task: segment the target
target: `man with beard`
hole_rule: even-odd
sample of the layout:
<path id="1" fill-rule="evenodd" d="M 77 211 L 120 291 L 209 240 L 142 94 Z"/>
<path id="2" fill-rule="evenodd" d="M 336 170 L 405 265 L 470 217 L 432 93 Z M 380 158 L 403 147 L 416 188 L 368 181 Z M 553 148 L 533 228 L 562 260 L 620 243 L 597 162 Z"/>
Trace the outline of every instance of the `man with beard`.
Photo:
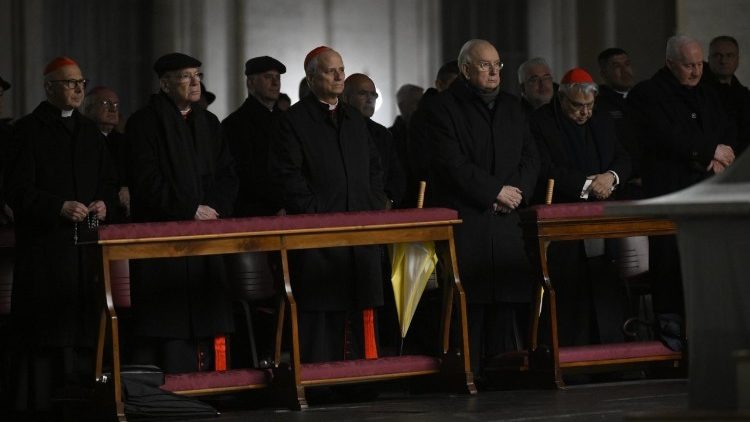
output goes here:
<path id="1" fill-rule="evenodd" d="M 311 93 L 292 106 L 282 117 L 280 141 L 271 146 L 270 168 L 272 176 L 282 183 L 285 209 L 290 214 L 359 211 L 383 209 L 386 199 L 383 192 L 382 171 L 377 149 L 368 132 L 366 121 L 358 111 L 338 100 L 344 89 L 345 74 L 343 61 L 339 53 L 329 47 L 321 46 L 311 51 L 303 62 Z M 362 335 L 366 331 L 372 333 L 375 327 L 361 323 L 358 315 L 372 316 L 372 309 L 383 304 L 380 251 L 378 246 L 330 248 L 290 252 L 290 273 L 292 286 L 299 308 L 299 334 L 301 361 L 308 362 L 339 360 L 349 356 L 368 357 L 378 354 L 372 338 Z M 356 338 L 366 337 L 362 342 L 353 340 L 345 352 L 344 338 L 346 333 Z M 350 333 L 346 331 L 347 319 L 351 328 Z"/>
<path id="2" fill-rule="evenodd" d="M 230 216 L 237 191 L 237 179 L 233 169 L 229 151 L 219 136 L 215 116 L 197 105 L 201 95 L 200 61 L 182 53 L 171 53 L 158 58 L 153 67 L 159 79 L 160 91 L 151 97 L 147 105 L 132 115 L 126 126 L 126 137 L 131 149 L 132 176 L 130 189 L 132 220 L 137 222 L 193 220 L 213 220 Z M 211 369 L 210 358 L 215 338 L 220 341 L 222 335 L 233 330 L 231 306 L 225 291 L 225 272 L 222 256 L 200 256 L 196 257 L 164 258 L 131 261 L 131 284 L 135 334 L 140 340 L 134 359 L 139 363 L 156 363 L 169 373 Z"/>
<path id="3" fill-rule="evenodd" d="M 460 274 L 467 296 L 472 369 L 478 377 L 492 356 L 510 350 L 522 350 L 519 333 L 526 325 L 515 318 L 527 315 L 532 287 L 532 272 L 524 247 L 517 209 L 531 200 L 539 171 L 539 157 L 527 123 L 527 114 L 518 98 L 500 90 L 502 62 L 496 48 L 486 40 L 474 39 L 464 43 L 457 58 L 461 75 L 428 109 L 429 137 L 434 144 L 430 177 L 433 187 L 434 204 L 458 210 L 463 223 L 454 228 Z"/>
<path id="4" fill-rule="evenodd" d="M 20 375 L 16 389 L 20 410 L 26 407 L 39 411 L 50 411 L 51 396 L 75 385 L 88 387 L 93 378 L 93 355 L 98 317 L 96 284 L 94 280 L 100 270 L 100 260 L 91 248 L 76 245 L 76 240 L 89 227 L 109 219 L 117 204 L 116 175 L 102 135 L 95 124 L 77 111 L 83 101 L 86 81 L 77 63 L 68 57 L 59 57 L 49 62 L 44 71 L 44 88 L 47 98 L 31 113 L 16 122 L 13 143 L 16 150 L 10 164 L 6 184 L 8 202 L 15 214 L 16 256 L 12 296 L 11 319 L 19 354 L 17 366 Z"/>
<path id="5" fill-rule="evenodd" d="M 522 101 L 529 112 L 533 111 L 550 102 L 556 89 L 550 67 L 546 60 L 540 57 L 534 57 L 521 64 L 518 70 L 518 80 L 521 92 Z"/>

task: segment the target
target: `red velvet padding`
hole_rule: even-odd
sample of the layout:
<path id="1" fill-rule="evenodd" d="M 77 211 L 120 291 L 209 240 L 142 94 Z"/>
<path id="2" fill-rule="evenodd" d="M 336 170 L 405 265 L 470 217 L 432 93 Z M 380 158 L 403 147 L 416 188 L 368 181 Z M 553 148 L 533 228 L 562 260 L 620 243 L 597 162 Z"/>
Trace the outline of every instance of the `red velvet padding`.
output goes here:
<path id="1" fill-rule="evenodd" d="M 439 370 L 439 360 L 434 357 L 419 355 L 385 357 L 370 360 L 364 359 L 340 361 L 320 363 L 302 364 L 301 379 L 305 381 L 362 377 L 402 373 Z"/>
<path id="2" fill-rule="evenodd" d="M 557 219 L 566 218 L 585 218 L 598 217 L 603 216 L 604 202 L 582 202 L 580 203 L 565 203 L 546 205 L 535 205 L 521 212 L 526 213 L 530 213 L 534 214 L 537 220 Z"/>
<path id="3" fill-rule="evenodd" d="M 559 351 L 559 359 L 560 363 L 598 361 L 620 359 L 640 358 L 672 355 L 676 353 L 668 348 L 662 343 L 658 341 L 646 341 L 640 342 L 615 343 L 598 345 L 577 346 L 567 347 L 561 347 Z"/>
<path id="4" fill-rule="evenodd" d="M 256 217 L 202 221 L 191 220 L 179 221 L 106 225 L 99 228 L 98 235 L 100 240 L 132 239 L 205 235 L 214 235 L 232 233 L 238 233 L 344 227 L 418 223 L 459 219 L 456 210 L 441 208 L 425 208 L 423 209 L 413 209 L 315 214 L 310 214 L 264 217 Z"/>
<path id="5" fill-rule="evenodd" d="M 131 306 L 130 285 L 129 260 L 116 260 L 114 261 L 110 261 L 110 277 L 113 300 L 115 306 L 121 308 L 128 308 Z"/>
<path id="6" fill-rule="evenodd" d="M 179 374 L 170 374 L 165 376 L 165 384 L 159 388 L 174 392 L 222 388 L 241 387 L 255 385 L 267 385 L 269 377 L 266 371 L 254 369 L 233 369 L 219 372 L 213 371 L 198 372 Z"/>

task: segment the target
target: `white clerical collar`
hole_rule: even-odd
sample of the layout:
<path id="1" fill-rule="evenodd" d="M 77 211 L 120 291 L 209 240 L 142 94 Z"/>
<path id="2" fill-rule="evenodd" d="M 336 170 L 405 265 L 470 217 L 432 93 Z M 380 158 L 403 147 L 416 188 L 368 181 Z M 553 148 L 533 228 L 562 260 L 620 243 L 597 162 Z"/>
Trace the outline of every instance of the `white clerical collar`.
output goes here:
<path id="1" fill-rule="evenodd" d="M 183 117 L 190 113 L 191 111 L 191 107 L 189 106 L 184 110 L 180 110 L 180 112 Z"/>
<path id="2" fill-rule="evenodd" d="M 331 111 L 335 110 L 337 108 L 338 104 L 338 97 L 337 100 L 335 104 L 330 104 L 324 101 L 320 100 L 319 101 L 324 104 L 328 106 L 328 110 Z"/>
<path id="3" fill-rule="evenodd" d="M 623 99 L 627 98 L 629 91 L 622 91 L 616 90 L 614 91 L 621 95 Z"/>
<path id="4" fill-rule="evenodd" d="M 61 116 L 64 118 L 73 116 L 72 115 L 74 110 L 72 109 L 68 110 L 61 110 Z"/>

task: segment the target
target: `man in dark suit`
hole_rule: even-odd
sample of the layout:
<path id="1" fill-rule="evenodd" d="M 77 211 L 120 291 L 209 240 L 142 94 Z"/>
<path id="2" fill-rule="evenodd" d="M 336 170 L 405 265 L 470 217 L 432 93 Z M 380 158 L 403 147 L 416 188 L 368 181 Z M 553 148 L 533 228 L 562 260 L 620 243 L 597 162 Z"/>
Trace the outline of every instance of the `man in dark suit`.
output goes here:
<path id="1" fill-rule="evenodd" d="M 736 138 L 734 127 L 726 115 L 716 93 L 701 83 L 704 60 L 703 50 L 699 42 L 687 36 L 672 36 L 667 43 L 665 66 L 658 70 L 653 77 L 636 85 L 629 93 L 628 98 L 633 115 L 633 122 L 644 151 L 641 167 L 644 195 L 648 197 L 663 195 L 683 189 L 723 170 L 734 162 L 733 144 Z M 684 308 L 678 251 L 674 236 L 666 237 L 661 236 L 650 238 L 650 269 L 654 282 L 652 286 L 655 314 L 682 314 Z"/>
<path id="2" fill-rule="evenodd" d="M 520 349 L 522 323 L 516 324 L 516 317 L 527 315 L 531 289 L 531 270 L 525 251 L 516 210 L 531 200 L 539 169 L 537 150 L 528 128 L 527 115 L 519 99 L 500 90 L 502 62 L 496 48 L 487 41 L 475 39 L 464 44 L 457 59 L 461 75 L 428 108 L 429 137 L 433 142 L 430 179 L 434 188 L 428 199 L 434 204 L 458 210 L 463 223 L 455 228 L 459 268 L 467 296 L 472 370 L 479 376 L 489 357 L 510 349 Z"/>
<path id="3" fill-rule="evenodd" d="M 269 164 L 272 177 L 281 183 L 285 209 L 290 214 L 375 210 L 385 208 L 382 172 L 378 150 L 369 133 L 365 119 L 356 109 L 338 100 L 344 89 L 345 77 L 343 59 L 334 49 L 323 46 L 310 51 L 304 62 L 306 77 L 312 93 L 291 107 L 282 117 L 280 141 L 272 145 Z M 299 328 L 301 360 L 307 362 L 344 359 L 344 339 L 347 314 L 356 315 L 360 311 L 382 306 L 383 297 L 379 248 L 375 246 L 316 249 L 290 254 L 291 282 L 300 311 Z M 352 323 L 352 336 L 363 332 L 361 324 Z"/>
<path id="4" fill-rule="evenodd" d="M 378 97 L 374 83 L 367 75 L 356 73 L 346 78 L 344 91 L 341 97 L 343 101 L 358 110 L 366 119 L 368 130 L 379 151 L 384 178 L 384 190 L 392 206 L 398 208 L 403 198 L 406 181 L 406 177 L 396 150 L 395 141 L 389 130 L 371 119 L 375 111 L 375 103 Z"/>
<path id="5" fill-rule="evenodd" d="M 601 76 L 604 82 L 599 88 L 599 92 L 596 97 L 596 111 L 608 114 L 614 122 L 618 139 L 631 157 L 631 175 L 629 180 L 623 180 L 623 185 L 618 187 L 618 196 L 622 199 L 638 199 L 642 197 L 642 183 L 639 166 L 642 153 L 640 144 L 630 119 L 629 104 L 626 99 L 630 90 L 634 84 L 634 74 L 630 57 L 625 50 L 614 47 L 603 50 L 597 57 Z"/>
<path id="6" fill-rule="evenodd" d="M 120 187 L 118 194 L 122 217 L 130 217 L 130 197 L 127 179 L 129 166 L 128 161 L 128 147 L 123 134 L 116 129 L 120 124 L 120 102 L 117 93 L 110 88 L 103 86 L 97 86 L 89 91 L 84 101 L 83 108 L 84 114 L 96 123 L 101 133 L 105 136 L 107 145 L 116 167 Z"/>
<path id="7" fill-rule="evenodd" d="M 15 336 L 14 343 L 19 352 L 16 369 L 27 374 L 19 378 L 26 381 L 16 386 L 17 402 L 22 408 L 28 399 L 29 406 L 39 411 L 50 411 L 51 396 L 62 388 L 80 385 L 90 388 L 93 377 L 93 349 L 98 319 L 96 277 L 100 262 L 93 250 L 76 244 L 77 234 L 82 236 L 94 219 L 104 221 L 110 220 L 117 202 L 116 174 L 102 135 L 95 124 L 77 111 L 83 101 L 86 82 L 77 63 L 68 57 L 58 57 L 48 64 L 44 72 L 44 86 L 46 98 L 34 111 L 16 122 L 13 143 L 14 151 L 7 174 L 7 200 L 15 215 L 16 255 L 12 296 L 11 319 Z"/>
<path id="8" fill-rule="evenodd" d="M 222 137 L 232 153 L 239 181 L 239 190 L 235 206 L 234 215 L 239 217 L 273 215 L 279 213 L 283 207 L 277 184 L 268 174 L 268 157 L 270 145 L 279 138 L 278 118 L 281 111 L 275 106 L 280 94 L 281 77 L 286 71 L 284 64 L 269 56 L 250 58 L 245 64 L 246 83 L 248 96 L 239 109 L 228 116 L 221 124 Z"/>
<path id="9" fill-rule="evenodd" d="M 573 68 L 561 78 L 558 94 L 548 103 L 533 113 L 531 119 L 531 130 L 537 142 L 542 163 L 535 202 L 544 204 L 544 186 L 548 179 L 555 179 L 553 203 L 604 200 L 609 198 L 622 181 L 627 180 L 630 172 L 630 158 L 618 141 L 614 123 L 607 113 L 594 111 L 595 98 L 599 88 L 588 72 L 580 68 Z M 553 242 L 548 253 L 550 276 L 554 284 L 557 297 L 557 316 L 560 345 L 567 345 L 622 342 L 621 325 L 623 321 L 622 288 L 614 268 L 605 254 L 613 257 L 614 248 L 606 248 L 603 240 L 596 239 L 589 241 Z"/>
<path id="10" fill-rule="evenodd" d="M 237 180 L 228 149 L 218 134 L 218 118 L 197 104 L 201 95 L 201 61 L 181 53 L 170 53 L 159 58 L 153 66 L 160 83 L 159 92 L 151 96 L 148 104 L 130 117 L 126 127 L 126 137 L 131 149 L 132 176 L 130 182 L 132 219 L 136 222 L 195 220 L 213 220 L 230 216 L 237 192 Z M 209 358 L 214 348 L 214 341 L 233 330 L 231 307 L 225 288 L 225 271 L 222 256 L 192 257 L 137 260 L 131 262 L 131 285 L 135 335 L 141 339 L 135 359 L 141 363 L 156 363 L 168 372 L 186 372 L 209 369 L 213 366 Z"/>

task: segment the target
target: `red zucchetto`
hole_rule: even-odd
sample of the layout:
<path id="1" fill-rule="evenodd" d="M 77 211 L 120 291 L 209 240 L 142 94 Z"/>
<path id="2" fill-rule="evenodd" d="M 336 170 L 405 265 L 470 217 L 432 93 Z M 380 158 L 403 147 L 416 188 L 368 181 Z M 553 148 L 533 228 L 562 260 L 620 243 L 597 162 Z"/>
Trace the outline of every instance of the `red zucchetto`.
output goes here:
<path id="1" fill-rule="evenodd" d="M 585 70 L 581 68 L 573 68 L 564 74 L 559 84 L 571 85 L 569 84 L 581 84 L 594 83 L 593 79 L 589 73 Z"/>
<path id="2" fill-rule="evenodd" d="M 317 56 L 327 51 L 332 50 L 330 47 L 324 46 L 319 46 L 309 52 L 306 56 L 304 60 L 304 69 L 306 73 L 307 69 L 307 68 L 310 61 Z"/>
<path id="3" fill-rule="evenodd" d="M 54 59 L 48 63 L 44 69 L 43 75 L 45 76 L 54 71 L 60 68 L 67 66 L 73 65 L 78 66 L 77 62 L 70 58 L 65 56 L 61 56 Z"/>

